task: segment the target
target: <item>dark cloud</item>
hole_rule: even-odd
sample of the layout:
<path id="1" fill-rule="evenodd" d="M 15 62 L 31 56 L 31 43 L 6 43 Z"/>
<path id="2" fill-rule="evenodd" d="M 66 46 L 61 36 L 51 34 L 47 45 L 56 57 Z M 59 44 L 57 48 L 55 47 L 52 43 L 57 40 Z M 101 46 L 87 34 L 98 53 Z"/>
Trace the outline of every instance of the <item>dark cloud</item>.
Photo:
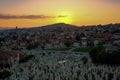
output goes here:
<path id="1" fill-rule="evenodd" d="M 0 14 L 0 19 L 40 19 L 53 18 L 65 17 L 67 16 L 52 16 L 40 15 L 20 15 L 22 16 L 16 15 L 8 15 Z"/>
<path id="2" fill-rule="evenodd" d="M 68 17 L 66 16 L 60 15 L 58 16 L 59 18 L 64 17 Z"/>

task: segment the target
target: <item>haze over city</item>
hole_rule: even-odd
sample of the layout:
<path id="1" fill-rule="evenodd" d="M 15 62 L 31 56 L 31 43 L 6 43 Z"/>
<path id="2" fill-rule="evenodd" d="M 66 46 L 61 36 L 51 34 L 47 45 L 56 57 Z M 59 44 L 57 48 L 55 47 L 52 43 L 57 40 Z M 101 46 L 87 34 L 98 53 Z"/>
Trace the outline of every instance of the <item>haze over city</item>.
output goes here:
<path id="1" fill-rule="evenodd" d="M 40 26 L 57 23 L 62 23 L 73 24 L 78 26 L 85 25 L 91 25 L 104 24 L 115 23 L 119 23 L 120 21 L 120 0 L 0 0 L 0 27 L 2 28 L 6 28 L 13 27 L 17 26 L 21 28 Z"/>

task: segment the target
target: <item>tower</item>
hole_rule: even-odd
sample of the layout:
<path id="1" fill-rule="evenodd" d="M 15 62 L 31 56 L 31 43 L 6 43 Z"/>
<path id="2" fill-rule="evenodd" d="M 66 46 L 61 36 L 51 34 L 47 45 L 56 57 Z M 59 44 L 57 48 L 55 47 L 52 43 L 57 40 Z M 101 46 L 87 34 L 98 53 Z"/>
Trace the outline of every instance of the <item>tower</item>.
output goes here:
<path id="1" fill-rule="evenodd" d="M 16 26 L 16 29 L 18 29 L 18 26 Z"/>

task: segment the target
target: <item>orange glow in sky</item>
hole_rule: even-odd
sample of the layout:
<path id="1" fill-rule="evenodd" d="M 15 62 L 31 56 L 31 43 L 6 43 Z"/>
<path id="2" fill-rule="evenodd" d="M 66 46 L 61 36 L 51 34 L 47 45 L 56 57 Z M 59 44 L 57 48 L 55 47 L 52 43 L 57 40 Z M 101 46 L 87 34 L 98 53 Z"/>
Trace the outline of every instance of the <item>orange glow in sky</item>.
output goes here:
<path id="1" fill-rule="evenodd" d="M 115 23 L 119 23 L 120 21 L 120 0 L 0 0 L 0 27 L 16 27 L 14 26 L 23 27 L 33 27 L 57 23 L 65 23 L 77 25 L 85 25 L 102 24 Z"/>

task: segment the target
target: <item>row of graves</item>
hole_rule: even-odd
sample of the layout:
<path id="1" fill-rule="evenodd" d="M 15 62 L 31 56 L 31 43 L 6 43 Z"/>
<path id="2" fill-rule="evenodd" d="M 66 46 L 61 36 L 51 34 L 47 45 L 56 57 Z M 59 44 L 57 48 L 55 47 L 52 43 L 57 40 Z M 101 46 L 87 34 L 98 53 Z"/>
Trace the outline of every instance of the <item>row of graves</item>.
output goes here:
<path id="1" fill-rule="evenodd" d="M 11 73 L 12 71 L 12 75 L 7 78 L 3 79 L 6 80 L 120 80 L 120 66 L 111 65 L 113 66 L 105 65 L 96 65 L 92 63 L 91 64 L 91 60 L 89 56 L 90 55 L 79 54 L 81 53 L 64 52 L 42 51 L 26 51 L 26 53 L 34 55 L 35 57 L 28 61 L 24 63 L 20 64 L 18 64 L 18 61 L 13 59 L 13 63 L 11 67 L 10 68 Z"/>

